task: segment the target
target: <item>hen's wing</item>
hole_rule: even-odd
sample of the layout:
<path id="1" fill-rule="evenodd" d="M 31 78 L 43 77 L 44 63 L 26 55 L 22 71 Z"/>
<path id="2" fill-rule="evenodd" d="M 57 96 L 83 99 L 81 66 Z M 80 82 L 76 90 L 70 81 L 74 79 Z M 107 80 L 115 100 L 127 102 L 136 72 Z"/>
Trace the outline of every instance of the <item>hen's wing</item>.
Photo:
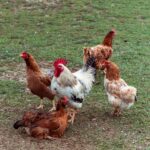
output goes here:
<path id="1" fill-rule="evenodd" d="M 123 80 L 121 79 L 117 81 L 109 81 L 106 86 L 106 88 L 107 92 L 115 97 L 122 99 L 122 94 L 121 87 L 123 87 L 127 86 L 126 82 Z"/>
<path id="2" fill-rule="evenodd" d="M 54 132 L 55 131 L 59 129 L 61 125 L 58 118 L 54 118 L 50 120 L 50 122 L 49 126 L 50 130 Z"/>
<path id="3" fill-rule="evenodd" d="M 53 99 L 54 95 L 50 89 L 46 84 L 43 83 L 45 82 L 46 82 L 47 81 L 43 79 L 45 78 L 42 79 L 43 82 L 42 82 L 41 83 L 41 78 L 33 72 L 30 72 L 30 73 L 27 78 L 28 82 L 28 87 L 31 91 L 33 94 L 37 95 L 42 98 L 45 97 L 50 98 L 48 99 Z"/>
<path id="4" fill-rule="evenodd" d="M 50 77 L 45 75 L 46 76 L 41 76 L 39 77 L 40 81 L 46 85 L 47 86 L 49 86 L 51 83 L 51 78 Z"/>

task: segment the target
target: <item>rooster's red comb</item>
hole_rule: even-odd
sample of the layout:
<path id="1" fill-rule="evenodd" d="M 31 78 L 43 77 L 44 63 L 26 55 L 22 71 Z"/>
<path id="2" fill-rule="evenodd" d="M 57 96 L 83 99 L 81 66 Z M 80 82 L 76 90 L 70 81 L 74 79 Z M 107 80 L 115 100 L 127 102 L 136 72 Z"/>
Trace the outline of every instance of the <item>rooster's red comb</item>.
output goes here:
<path id="1" fill-rule="evenodd" d="M 60 64 L 66 65 L 68 63 L 66 59 L 60 58 L 59 58 L 55 60 L 53 64 L 55 68 L 56 67 L 59 65 L 57 64 Z"/>

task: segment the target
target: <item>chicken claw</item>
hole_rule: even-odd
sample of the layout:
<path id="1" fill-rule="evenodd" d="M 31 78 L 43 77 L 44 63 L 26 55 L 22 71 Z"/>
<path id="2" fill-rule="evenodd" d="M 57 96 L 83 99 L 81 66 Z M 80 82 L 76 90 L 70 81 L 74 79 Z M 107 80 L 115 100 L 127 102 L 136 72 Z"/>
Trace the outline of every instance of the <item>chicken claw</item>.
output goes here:
<path id="1" fill-rule="evenodd" d="M 44 108 L 43 101 L 42 99 L 40 102 L 40 105 L 36 108 L 39 109 L 43 109 Z"/>
<path id="2" fill-rule="evenodd" d="M 120 108 L 116 107 L 118 108 L 114 108 L 116 109 L 112 112 L 112 116 L 116 116 L 117 117 L 121 115 L 121 111 Z"/>
<path id="3" fill-rule="evenodd" d="M 49 110 L 49 112 L 56 111 L 56 104 L 54 99 L 52 102 L 53 107 Z"/>
<path id="4" fill-rule="evenodd" d="M 56 140 L 58 138 L 50 137 L 52 136 L 47 136 L 46 139 L 51 140 Z"/>
<path id="5" fill-rule="evenodd" d="M 38 109 L 43 109 L 44 107 L 45 106 L 40 104 L 37 108 Z"/>
<path id="6" fill-rule="evenodd" d="M 68 111 L 68 116 L 71 118 L 67 121 L 70 122 L 73 126 L 75 118 L 77 111 L 73 109 L 70 108 Z"/>

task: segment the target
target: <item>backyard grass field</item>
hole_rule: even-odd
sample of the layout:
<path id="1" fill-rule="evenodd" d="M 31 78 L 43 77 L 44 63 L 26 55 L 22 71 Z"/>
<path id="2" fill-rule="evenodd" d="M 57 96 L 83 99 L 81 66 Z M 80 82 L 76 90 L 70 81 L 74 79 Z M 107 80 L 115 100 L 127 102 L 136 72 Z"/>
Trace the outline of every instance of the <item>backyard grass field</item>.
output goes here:
<path id="1" fill-rule="evenodd" d="M 150 0 L 96 0 L 38 0 L 0 0 L 0 150 L 81 150 L 150 150 Z M 51 68 L 51 64 L 56 58 L 61 57 L 66 58 L 69 62 L 68 66 L 72 69 L 76 69 L 82 67 L 83 48 L 93 46 L 101 43 L 107 32 L 113 28 L 118 32 L 113 42 L 113 47 L 114 51 L 111 60 L 118 64 L 121 70 L 121 77 L 128 83 L 136 87 L 138 91 L 138 100 L 132 108 L 123 112 L 122 116 L 113 118 L 109 114 L 113 108 L 109 105 L 103 84 L 103 75 L 100 73 L 98 80 L 100 84 L 95 84 L 92 90 L 86 99 L 80 112 L 77 116 L 74 125 L 69 126 L 64 136 L 60 139 L 52 141 L 46 140 L 37 140 L 26 135 L 23 130 L 14 130 L 13 123 L 23 115 L 24 111 L 32 109 L 39 105 L 40 99 L 29 92 L 26 87 L 25 66 L 24 62 L 19 56 L 21 52 L 25 50 L 32 54 L 46 73 Z M 48 110 L 53 105 L 47 100 L 45 100 L 45 109 Z"/>

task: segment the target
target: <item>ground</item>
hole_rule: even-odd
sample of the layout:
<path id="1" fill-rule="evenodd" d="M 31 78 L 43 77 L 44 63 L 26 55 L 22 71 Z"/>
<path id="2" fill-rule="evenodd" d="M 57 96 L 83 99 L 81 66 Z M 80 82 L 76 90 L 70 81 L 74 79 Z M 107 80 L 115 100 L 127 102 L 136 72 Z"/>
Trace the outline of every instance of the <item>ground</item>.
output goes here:
<path id="1" fill-rule="evenodd" d="M 46 150 L 71 150 L 69 149 L 78 150 L 110 150 L 135 150 L 149 150 L 150 148 L 150 75 L 150 52 L 149 48 L 150 44 L 149 38 L 150 32 L 150 19 L 149 0 L 135 0 L 131 1 L 127 0 L 104 0 L 106 1 L 98 0 L 91 1 L 83 0 L 78 1 L 68 0 L 63 1 L 59 0 L 1 0 L 0 7 L 0 87 L 0 150 L 24 150 L 28 149 L 37 150 L 43 149 Z M 54 141 L 44 140 L 39 141 L 26 135 L 24 130 L 14 130 L 13 123 L 21 117 L 24 111 L 34 109 L 39 103 L 39 98 L 31 94 L 26 87 L 25 72 L 25 65 L 23 61 L 19 56 L 21 51 L 25 50 L 33 54 L 45 73 L 51 68 L 51 64 L 54 59 L 60 57 L 65 57 L 69 62 L 69 66 L 72 70 L 82 67 L 82 55 L 83 47 L 89 47 L 100 43 L 107 32 L 113 28 L 115 28 L 117 32 L 113 45 L 114 52 L 111 60 L 117 63 L 121 70 L 122 77 L 131 85 L 137 87 L 138 93 L 138 100 L 130 110 L 126 110 L 120 117 L 111 117 L 110 113 L 112 109 L 108 102 L 103 85 L 103 76 L 101 73 L 98 78 L 99 84 L 95 84 L 92 90 L 86 99 L 85 102 L 76 119 L 74 125 L 69 126 L 64 136 L 60 139 Z M 47 110 L 51 107 L 51 103 L 45 99 L 45 109 Z"/>

